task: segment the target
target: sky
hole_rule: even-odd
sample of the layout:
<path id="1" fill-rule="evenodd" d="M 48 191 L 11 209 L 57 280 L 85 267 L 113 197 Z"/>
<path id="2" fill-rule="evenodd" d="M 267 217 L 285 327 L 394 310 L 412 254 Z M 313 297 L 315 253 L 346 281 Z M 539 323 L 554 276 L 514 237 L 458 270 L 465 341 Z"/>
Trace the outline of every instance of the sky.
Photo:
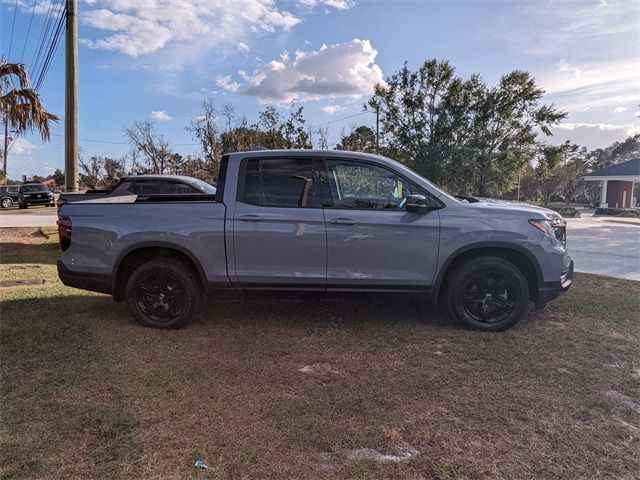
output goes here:
<path id="1" fill-rule="evenodd" d="M 248 0 L 79 0 L 79 139 L 84 155 L 120 156 L 129 151 L 122 129 L 137 121 L 150 120 L 183 156 L 199 151 L 186 127 L 199 114 L 202 100 L 212 100 L 216 105 L 233 104 L 236 114 L 254 122 L 266 103 L 285 109 L 292 100 L 303 106 L 306 118 L 311 126 L 327 126 L 332 141 L 337 142 L 343 129 L 351 125 L 374 124 L 373 114 L 361 111 L 375 84 L 399 69 L 406 60 L 411 69 L 432 58 L 449 60 L 464 79 L 477 72 L 491 85 L 516 68 L 531 72 L 545 92 L 544 103 L 552 103 L 570 114 L 546 141 L 557 144 L 569 140 L 591 148 L 602 147 L 640 131 L 640 3 L 636 0 Z M 49 144 L 42 144 L 38 136 L 29 135 L 14 142 L 9 153 L 8 177 L 47 175 L 64 166 L 64 38 L 39 88 L 45 106 L 59 117 Z M 57 0 L 50 9 L 50 0 L 0 0 L 0 58 L 13 62 L 22 61 L 30 69 L 38 65 L 37 46 L 47 24 L 48 12 L 55 12 Z"/>

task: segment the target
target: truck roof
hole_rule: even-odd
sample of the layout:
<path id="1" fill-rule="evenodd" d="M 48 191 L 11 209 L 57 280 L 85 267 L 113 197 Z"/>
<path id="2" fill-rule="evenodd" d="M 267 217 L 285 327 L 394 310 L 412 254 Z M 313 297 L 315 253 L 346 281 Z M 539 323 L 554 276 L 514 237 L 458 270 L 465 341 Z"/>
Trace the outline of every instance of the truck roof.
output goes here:
<path id="1" fill-rule="evenodd" d="M 193 177 L 181 175 L 163 174 L 131 174 L 120 177 L 121 181 L 130 180 L 177 180 L 182 181 L 187 183 L 191 183 L 198 179 L 196 179 Z"/>
<path id="2" fill-rule="evenodd" d="M 302 149 L 292 149 L 290 150 L 259 150 L 236 152 L 228 154 L 232 157 L 261 156 L 311 156 L 341 158 L 356 158 L 369 159 L 373 158 L 388 162 L 393 159 L 376 154 L 343 150 L 324 150 Z"/>

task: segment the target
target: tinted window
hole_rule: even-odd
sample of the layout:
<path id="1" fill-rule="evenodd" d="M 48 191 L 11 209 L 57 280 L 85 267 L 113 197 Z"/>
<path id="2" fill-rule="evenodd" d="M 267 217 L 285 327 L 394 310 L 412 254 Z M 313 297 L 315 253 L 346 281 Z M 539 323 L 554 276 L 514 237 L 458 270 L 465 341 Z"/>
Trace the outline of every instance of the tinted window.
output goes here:
<path id="1" fill-rule="evenodd" d="M 404 209 L 407 197 L 414 192 L 409 182 L 391 171 L 379 166 L 365 163 L 339 160 L 327 160 L 327 166 L 334 208 L 382 209 L 389 209 L 394 210 Z"/>
<path id="2" fill-rule="evenodd" d="M 166 182 L 165 189 L 165 194 L 197 194 L 202 192 L 191 186 L 185 183 L 169 181 L 170 182 Z"/>
<path id="3" fill-rule="evenodd" d="M 49 190 L 43 185 L 23 185 L 21 188 L 23 192 L 27 193 L 40 192 L 46 192 Z"/>
<path id="4" fill-rule="evenodd" d="M 163 193 L 163 181 L 135 181 L 129 190 L 130 192 L 138 195 L 161 194 Z"/>
<path id="5" fill-rule="evenodd" d="M 319 195 L 318 188 L 314 173 L 313 161 L 309 159 L 295 159 L 250 159 L 247 163 L 245 173 L 244 192 L 241 200 L 246 203 L 268 207 L 319 207 Z"/>

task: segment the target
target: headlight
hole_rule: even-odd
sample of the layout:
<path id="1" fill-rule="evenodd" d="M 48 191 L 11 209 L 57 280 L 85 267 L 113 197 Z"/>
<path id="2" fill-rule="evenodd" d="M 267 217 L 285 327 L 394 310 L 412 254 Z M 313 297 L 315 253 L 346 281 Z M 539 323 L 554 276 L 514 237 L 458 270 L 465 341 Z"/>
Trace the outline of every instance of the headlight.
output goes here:
<path id="1" fill-rule="evenodd" d="M 561 219 L 552 219 L 532 219 L 528 221 L 532 226 L 540 231 L 544 234 L 548 236 L 558 240 L 562 242 L 566 242 L 566 222 Z"/>

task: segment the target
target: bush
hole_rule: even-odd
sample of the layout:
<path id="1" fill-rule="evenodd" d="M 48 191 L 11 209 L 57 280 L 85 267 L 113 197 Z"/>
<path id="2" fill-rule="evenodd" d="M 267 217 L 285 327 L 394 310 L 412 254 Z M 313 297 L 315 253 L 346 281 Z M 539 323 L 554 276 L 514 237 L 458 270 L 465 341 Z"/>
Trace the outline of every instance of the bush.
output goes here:
<path id="1" fill-rule="evenodd" d="M 605 215 L 610 216 L 623 217 L 640 218 L 640 210 L 631 208 L 598 208 L 595 213 L 595 215 Z"/>
<path id="2" fill-rule="evenodd" d="M 581 216 L 577 209 L 573 207 L 568 206 L 564 206 L 564 207 L 555 208 L 551 208 L 555 211 L 559 213 L 562 217 L 569 218 L 580 218 Z"/>

